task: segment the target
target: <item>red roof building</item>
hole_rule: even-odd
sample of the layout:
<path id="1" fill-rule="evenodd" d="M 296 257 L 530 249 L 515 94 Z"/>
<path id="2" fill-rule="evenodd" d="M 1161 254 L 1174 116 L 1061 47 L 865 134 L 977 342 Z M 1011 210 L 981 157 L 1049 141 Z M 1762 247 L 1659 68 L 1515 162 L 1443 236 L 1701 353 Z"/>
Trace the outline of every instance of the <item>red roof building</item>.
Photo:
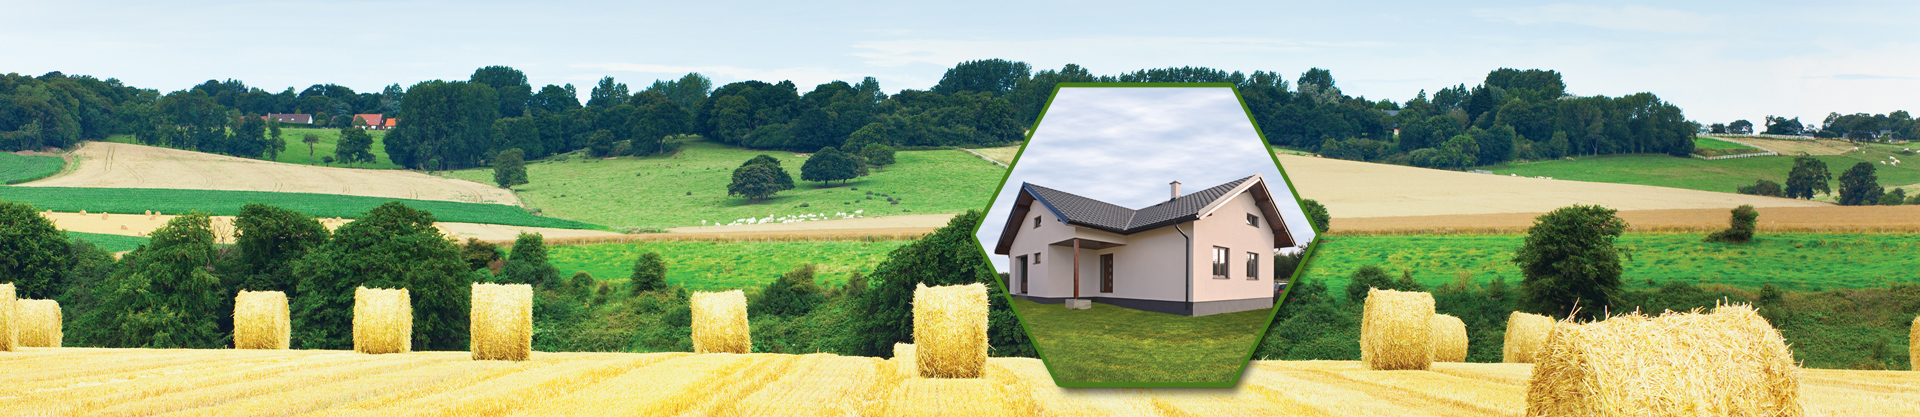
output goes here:
<path id="1" fill-rule="evenodd" d="M 384 122 L 384 116 L 381 114 L 357 114 L 353 116 L 359 121 L 364 124 L 365 128 L 370 129 L 381 130 L 385 129 L 387 125 Z"/>

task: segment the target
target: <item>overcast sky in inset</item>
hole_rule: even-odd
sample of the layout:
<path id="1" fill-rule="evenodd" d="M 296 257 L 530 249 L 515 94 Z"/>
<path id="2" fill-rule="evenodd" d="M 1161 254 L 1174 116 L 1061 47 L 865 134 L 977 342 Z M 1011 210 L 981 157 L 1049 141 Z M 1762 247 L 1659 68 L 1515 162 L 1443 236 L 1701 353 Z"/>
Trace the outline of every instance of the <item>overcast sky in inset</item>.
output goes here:
<path id="1" fill-rule="evenodd" d="M 1182 196 L 1255 174 L 1263 176 L 1287 225 L 1300 241 L 1311 241 L 1313 233 L 1286 183 L 1232 89 L 1227 87 L 1061 87 L 1004 183 L 977 234 L 998 269 L 1005 271 L 1007 257 L 992 254 L 1022 183 L 1030 183 L 1137 210 L 1171 199 L 1170 182 L 1180 181 Z"/>
<path id="2" fill-rule="evenodd" d="M 1689 119 L 1709 123 L 1783 115 L 1817 123 L 1829 113 L 1920 111 L 1920 1 L 1713 1 L 1622 4 L 1511 1 L 1215 2 L 1177 5 L 1143 1 L 813 2 L 686 1 L 682 2 L 328 1 L 0 1 L 0 71 L 36 75 L 52 71 L 118 78 L 131 85 L 171 92 L 210 80 L 238 79 L 271 92 L 331 82 L 367 92 L 434 79 L 465 80 L 479 66 L 508 65 L 525 71 L 534 87 L 573 83 L 584 96 L 599 77 L 611 76 L 637 90 L 657 80 L 699 71 L 717 82 L 793 80 L 804 93 L 820 83 L 874 76 L 888 92 L 929 88 L 958 61 L 999 58 L 1030 63 L 1036 71 L 1076 63 L 1099 75 L 1178 66 L 1277 72 L 1292 80 L 1311 67 L 1328 68 L 1345 94 L 1405 102 L 1420 91 L 1480 83 L 1489 71 L 1500 67 L 1554 69 L 1563 73 L 1571 94 L 1619 96 L 1649 91 L 1682 108 Z"/>

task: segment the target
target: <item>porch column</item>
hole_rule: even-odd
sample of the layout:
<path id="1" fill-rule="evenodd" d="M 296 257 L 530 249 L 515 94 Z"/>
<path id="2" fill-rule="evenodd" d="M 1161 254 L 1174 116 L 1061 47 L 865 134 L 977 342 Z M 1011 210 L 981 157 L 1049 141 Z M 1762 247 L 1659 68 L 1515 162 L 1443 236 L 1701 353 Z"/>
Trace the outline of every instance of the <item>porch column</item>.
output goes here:
<path id="1" fill-rule="evenodd" d="M 1080 298 L 1079 290 L 1080 284 L 1080 267 L 1079 263 L 1080 255 L 1080 239 L 1075 238 L 1073 239 L 1074 245 L 1073 279 L 1074 291 L 1074 298 L 1076 299 Z"/>

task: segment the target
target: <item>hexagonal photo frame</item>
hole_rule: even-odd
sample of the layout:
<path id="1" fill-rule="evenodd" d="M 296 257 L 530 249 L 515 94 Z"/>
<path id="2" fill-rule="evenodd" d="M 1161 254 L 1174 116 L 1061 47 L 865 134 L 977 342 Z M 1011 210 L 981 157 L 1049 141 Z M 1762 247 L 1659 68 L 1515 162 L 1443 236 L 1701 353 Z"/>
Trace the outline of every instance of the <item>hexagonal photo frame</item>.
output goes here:
<path id="1" fill-rule="evenodd" d="M 1063 387 L 1231 387 L 1237 382 L 1272 318 L 1290 276 L 1276 276 L 1276 258 L 1305 256 L 1315 236 L 1297 196 L 1232 83 L 1063 83 L 1058 86 L 1010 168 L 974 236 L 996 269 L 1026 330 L 1056 383 Z"/>

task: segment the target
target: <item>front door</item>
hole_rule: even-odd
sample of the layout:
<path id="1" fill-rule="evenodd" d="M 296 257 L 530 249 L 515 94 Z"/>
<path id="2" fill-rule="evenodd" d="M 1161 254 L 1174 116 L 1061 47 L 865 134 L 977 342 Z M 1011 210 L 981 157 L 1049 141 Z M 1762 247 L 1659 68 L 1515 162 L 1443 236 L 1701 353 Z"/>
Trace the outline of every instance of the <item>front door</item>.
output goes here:
<path id="1" fill-rule="evenodd" d="M 1113 292 L 1113 254 L 1101 254 L 1099 263 L 1100 267 L 1101 292 L 1105 293 L 1109 293 Z"/>
<path id="2" fill-rule="evenodd" d="M 1028 269 L 1027 256 L 1023 255 L 1015 257 L 1015 276 L 1018 281 L 1019 293 L 1024 294 L 1028 294 Z"/>

